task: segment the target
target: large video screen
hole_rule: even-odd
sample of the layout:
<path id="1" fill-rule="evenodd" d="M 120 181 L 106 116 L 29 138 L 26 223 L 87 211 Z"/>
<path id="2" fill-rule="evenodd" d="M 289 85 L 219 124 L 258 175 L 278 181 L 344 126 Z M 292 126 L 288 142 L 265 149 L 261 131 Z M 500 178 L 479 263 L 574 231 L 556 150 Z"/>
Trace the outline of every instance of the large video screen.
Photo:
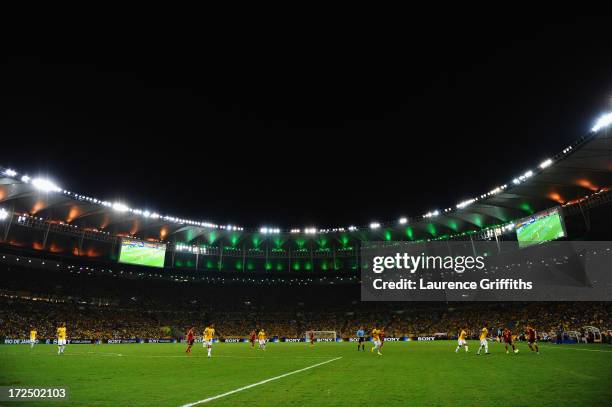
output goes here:
<path id="1" fill-rule="evenodd" d="M 134 264 L 155 267 L 164 267 L 166 249 L 166 245 L 160 243 L 143 241 L 127 238 L 122 238 L 121 247 L 119 258 L 120 263 Z"/>
<path id="2" fill-rule="evenodd" d="M 521 248 L 561 238 L 566 236 L 563 220 L 559 208 L 538 213 L 530 217 L 517 222 L 516 229 L 517 239 Z"/>

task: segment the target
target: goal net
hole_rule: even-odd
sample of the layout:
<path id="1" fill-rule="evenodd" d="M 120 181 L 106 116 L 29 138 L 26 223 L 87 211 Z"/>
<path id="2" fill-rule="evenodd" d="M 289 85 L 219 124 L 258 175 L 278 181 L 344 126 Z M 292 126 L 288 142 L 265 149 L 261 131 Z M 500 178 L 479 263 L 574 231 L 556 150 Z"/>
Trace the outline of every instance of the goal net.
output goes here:
<path id="1" fill-rule="evenodd" d="M 335 341 L 336 339 L 336 331 L 306 331 L 304 335 L 305 338 L 307 342 L 310 341 L 310 333 L 312 332 L 314 335 L 314 339 L 317 340 L 324 340 Z"/>

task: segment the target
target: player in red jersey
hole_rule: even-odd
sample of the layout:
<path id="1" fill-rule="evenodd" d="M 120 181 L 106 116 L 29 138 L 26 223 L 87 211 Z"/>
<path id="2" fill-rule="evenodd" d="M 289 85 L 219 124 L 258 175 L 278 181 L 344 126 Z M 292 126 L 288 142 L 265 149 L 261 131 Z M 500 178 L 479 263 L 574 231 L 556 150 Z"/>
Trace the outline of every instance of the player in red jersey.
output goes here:
<path id="1" fill-rule="evenodd" d="M 249 336 L 249 341 L 251 345 L 252 348 L 254 348 L 256 340 L 257 335 L 255 330 L 252 330 Z"/>
<path id="2" fill-rule="evenodd" d="M 529 325 L 527 327 L 526 334 L 528 342 L 528 345 L 531 351 L 535 351 L 538 355 L 539 353 L 539 347 L 537 341 L 537 335 L 535 329 Z"/>
<path id="3" fill-rule="evenodd" d="M 194 343 L 194 333 L 193 328 L 194 327 L 190 328 L 187 334 L 187 340 L 188 346 L 186 350 L 186 353 L 191 354 L 191 350 Z"/>
<path id="4" fill-rule="evenodd" d="M 512 339 L 512 334 L 511 332 L 508 328 L 504 328 L 502 336 L 505 344 L 505 350 L 507 355 L 509 353 L 508 346 L 509 345 L 511 346 L 514 353 L 518 353 L 518 348 L 517 350 L 515 346 Z"/>
<path id="5" fill-rule="evenodd" d="M 310 346 L 314 346 L 315 336 L 314 331 L 311 329 L 308 333 L 309 340 L 310 342 Z"/>
<path id="6" fill-rule="evenodd" d="M 379 349 L 383 349 L 382 348 L 384 345 L 385 333 L 384 328 L 383 326 L 380 330 L 379 335 L 380 340 L 380 344 Z"/>

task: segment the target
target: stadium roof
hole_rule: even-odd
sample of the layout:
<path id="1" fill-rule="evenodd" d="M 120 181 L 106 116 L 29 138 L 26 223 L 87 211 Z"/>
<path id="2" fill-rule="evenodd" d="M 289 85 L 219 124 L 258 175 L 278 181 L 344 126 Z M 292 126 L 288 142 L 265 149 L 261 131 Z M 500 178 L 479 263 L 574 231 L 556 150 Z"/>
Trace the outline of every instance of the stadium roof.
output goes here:
<path id="1" fill-rule="evenodd" d="M 11 169 L 0 169 L 0 214 L 34 217 L 51 223 L 60 224 L 79 229 L 107 234 L 113 236 L 132 236 L 143 239 L 168 241 L 173 240 L 187 243 L 202 239 L 210 240 L 211 234 L 216 234 L 216 238 L 231 235 L 240 239 L 247 234 L 270 235 L 290 235 L 353 234 L 361 240 L 412 240 L 438 238 L 481 230 L 491 226 L 510 225 L 513 221 L 555 206 L 575 203 L 593 194 L 608 190 L 612 185 L 612 132 L 604 115 L 589 134 L 579 139 L 559 153 L 542 163 L 536 168 L 522 172 L 514 179 L 489 191 L 459 203 L 454 207 L 433 210 L 419 217 L 402 219 L 388 223 L 375 223 L 362 227 L 339 227 L 327 229 L 318 229 L 313 227 L 285 230 L 267 227 L 249 231 L 234 225 L 222 225 L 161 215 L 149 211 L 130 208 L 124 204 L 105 201 L 64 190 L 49 180 L 22 175 Z M 483 163 L 483 171 L 493 170 L 495 153 L 491 153 L 491 163 Z"/>

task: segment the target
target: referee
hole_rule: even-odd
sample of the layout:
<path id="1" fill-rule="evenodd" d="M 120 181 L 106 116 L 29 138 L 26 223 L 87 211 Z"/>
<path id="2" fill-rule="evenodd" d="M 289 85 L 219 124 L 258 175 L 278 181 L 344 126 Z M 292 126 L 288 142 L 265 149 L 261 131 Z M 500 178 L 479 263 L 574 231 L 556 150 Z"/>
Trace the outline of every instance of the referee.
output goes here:
<path id="1" fill-rule="evenodd" d="M 361 350 L 365 351 L 365 332 L 362 326 L 358 329 L 356 333 L 358 340 L 358 351 L 359 351 L 361 347 Z"/>

